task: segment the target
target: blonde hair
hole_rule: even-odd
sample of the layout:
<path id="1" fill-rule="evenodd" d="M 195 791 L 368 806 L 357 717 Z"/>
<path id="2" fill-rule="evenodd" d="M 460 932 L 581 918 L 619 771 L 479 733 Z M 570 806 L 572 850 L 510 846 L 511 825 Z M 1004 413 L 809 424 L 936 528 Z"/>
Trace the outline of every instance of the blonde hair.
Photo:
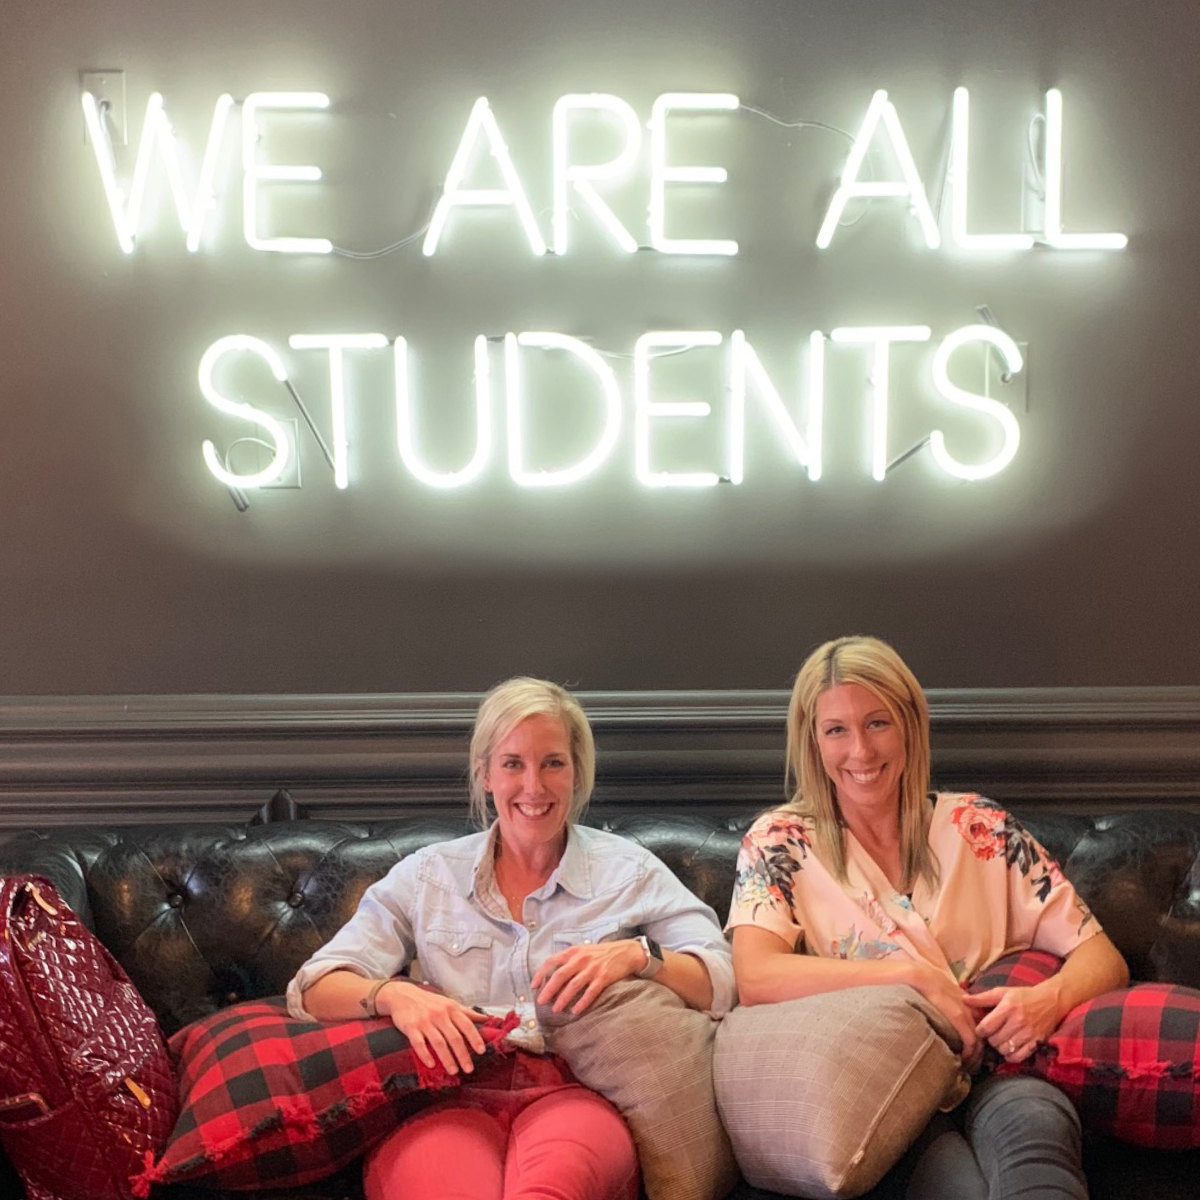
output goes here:
<path id="1" fill-rule="evenodd" d="M 483 776 L 493 749 L 522 721 L 533 716 L 546 716 L 561 720 L 569 737 L 574 774 L 573 792 L 568 818 L 572 823 L 580 819 L 590 799 L 595 777 L 595 745 L 589 722 L 579 703 L 567 690 L 555 683 L 530 677 L 514 677 L 493 687 L 482 699 L 475 721 L 470 746 L 470 814 L 479 827 L 486 827 L 490 820 Z"/>
<path id="2" fill-rule="evenodd" d="M 841 883 L 847 881 L 843 824 L 833 783 L 824 769 L 817 739 L 817 701 L 820 695 L 839 684 L 860 684 L 878 697 L 902 732 L 906 762 L 899 781 L 901 861 L 904 889 L 909 891 L 919 877 L 936 885 L 939 865 L 927 841 L 932 808 L 928 800 L 930 777 L 930 726 L 927 700 L 913 673 L 890 645 L 872 636 L 848 636 L 825 642 L 807 657 L 796 678 L 788 710 L 786 787 L 793 790 L 788 806 L 815 821 L 814 838 L 817 855 Z"/>

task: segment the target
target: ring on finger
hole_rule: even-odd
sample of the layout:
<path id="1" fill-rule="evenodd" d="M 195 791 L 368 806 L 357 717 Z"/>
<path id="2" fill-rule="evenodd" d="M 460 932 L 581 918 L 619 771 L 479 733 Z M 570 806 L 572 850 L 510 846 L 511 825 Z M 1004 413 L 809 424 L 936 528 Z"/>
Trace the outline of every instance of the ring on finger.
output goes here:
<path id="1" fill-rule="evenodd" d="M 1010 1055 L 1014 1053 L 1016 1049 L 1016 1044 L 1014 1040 L 1010 1039 L 1006 1044 L 1005 1048 L 1005 1052 Z"/>

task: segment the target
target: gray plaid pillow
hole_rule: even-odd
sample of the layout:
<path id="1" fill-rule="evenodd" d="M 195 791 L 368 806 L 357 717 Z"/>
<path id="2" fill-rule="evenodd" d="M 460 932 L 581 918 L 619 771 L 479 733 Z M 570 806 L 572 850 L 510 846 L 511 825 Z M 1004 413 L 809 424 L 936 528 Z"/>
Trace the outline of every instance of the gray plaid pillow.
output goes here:
<path id="1" fill-rule="evenodd" d="M 728 1137 L 720 1122 L 713 1094 L 712 1051 L 717 1022 L 705 1014 L 688 1008 L 678 996 L 655 981 L 625 980 L 610 986 L 585 1014 L 553 1030 L 553 1050 L 567 1061 L 577 1079 L 609 1100 L 624 1116 L 637 1146 L 644 1190 L 649 1200 L 720 1200 L 737 1182 L 737 1171 Z"/>
<path id="2" fill-rule="evenodd" d="M 797 1000 L 735 1009 L 722 1021 L 716 1040 L 713 1068 L 718 1105 L 743 1175 L 755 1187 L 813 1198 L 857 1197 L 872 1188 L 901 1156 L 939 1108 L 955 1107 L 970 1086 L 951 1043 L 960 1044 L 957 1034 L 936 1009 L 911 987 L 882 986 L 846 989 Z"/>

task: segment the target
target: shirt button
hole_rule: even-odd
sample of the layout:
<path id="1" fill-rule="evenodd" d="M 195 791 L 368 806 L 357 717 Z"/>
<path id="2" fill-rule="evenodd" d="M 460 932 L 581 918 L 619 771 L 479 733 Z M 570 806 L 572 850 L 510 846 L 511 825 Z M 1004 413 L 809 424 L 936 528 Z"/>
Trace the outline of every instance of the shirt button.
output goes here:
<path id="1" fill-rule="evenodd" d="M 530 1019 L 527 1023 L 527 1027 L 532 1030 L 536 1028 L 537 1023 L 535 1019 Z"/>
<path id="2" fill-rule="evenodd" d="M 589 938 L 584 938 L 583 940 L 583 944 L 591 944 L 591 939 Z"/>
<path id="3" fill-rule="evenodd" d="M 526 996 L 522 995 L 518 996 L 518 1003 L 526 1003 Z"/>
<path id="4" fill-rule="evenodd" d="M 528 927 L 532 929 L 537 927 L 537 920 L 530 920 L 528 923 Z"/>
<path id="5" fill-rule="evenodd" d="M 458 942 L 453 942 L 455 943 L 451 943 L 450 948 L 453 951 L 457 951 L 458 947 Z"/>

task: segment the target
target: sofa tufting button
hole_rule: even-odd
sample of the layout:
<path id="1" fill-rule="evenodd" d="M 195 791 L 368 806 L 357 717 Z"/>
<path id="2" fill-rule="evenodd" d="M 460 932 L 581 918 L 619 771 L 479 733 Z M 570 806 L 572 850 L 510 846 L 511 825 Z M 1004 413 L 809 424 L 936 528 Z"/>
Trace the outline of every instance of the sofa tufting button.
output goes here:
<path id="1" fill-rule="evenodd" d="M 239 1002 L 240 998 L 239 994 L 231 991 L 225 995 L 225 1002 L 228 1006 Z"/>
<path id="2" fill-rule="evenodd" d="M 174 893 L 168 897 L 168 905 L 173 908 L 181 908 L 184 902 L 184 898 L 182 894 Z"/>
<path id="3" fill-rule="evenodd" d="M 304 903 L 304 895 L 298 891 L 292 893 L 288 898 L 287 903 L 293 908 L 300 908 Z"/>

